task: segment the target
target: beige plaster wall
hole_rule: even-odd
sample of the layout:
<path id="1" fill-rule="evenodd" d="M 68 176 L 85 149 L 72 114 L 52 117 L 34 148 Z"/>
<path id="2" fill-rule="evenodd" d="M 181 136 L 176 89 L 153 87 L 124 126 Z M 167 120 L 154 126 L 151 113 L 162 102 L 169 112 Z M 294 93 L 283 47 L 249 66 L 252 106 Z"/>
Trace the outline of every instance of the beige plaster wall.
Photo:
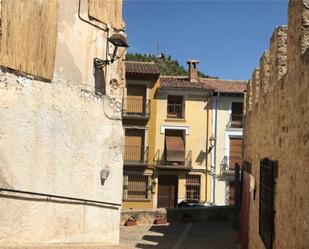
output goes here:
<path id="1" fill-rule="evenodd" d="M 108 32 L 99 29 L 81 20 L 78 16 L 78 11 L 79 3 L 77 0 L 71 1 L 63 0 L 59 0 L 59 6 L 58 31 L 55 64 L 54 75 L 54 79 L 69 81 L 71 81 L 77 84 L 81 84 L 90 89 L 94 89 L 95 84 L 94 77 L 94 72 L 93 59 L 95 58 L 106 59 L 106 49 L 109 59 L 115 47 L 111 44 L 107 45 L 106 39 L 112 35 L 115 31 L 110 27 Z M 115 78 L 118 80 L 118 84 L 123 86 L 125 81 L 124 63 L 114 63 L 104 68 L 104 73 L 106 77 L 107 93 L 114 90 L 109 84 L 111 79 Z M 80 10 L 82 18 L 104 29 L 108 28 L 106 25 L 94 20 L 89 21 L 88 14 L 89 6 L 87 0 L 81 0 L 81 6 Z M 122 54 L 123 49 L 118 49 L 118 57 Z M 123 57 L 119 59 L 121 61 L 125 58 Z"/>
<path id="2" fill-rule="evenodd" d="M 265 249 L 259 233 L 259 160 L 267 157 L 272 160 L 278 160 L 278 176 L 275 187 L 275 238 L 273 244 L 274 249 L 307 248 L 309 244 L 309 200 L 307 192 L 309 185 L 308 179 L 309 175 L 308 161 L 309 155 L 309 146 L 308 142 L 309 134 L 308 124 L 309 116 L 309 45 L 308 38 L 309 2 L 305 0 L 291 0 L 289 6 L 289 17 L 288 28 L 279 27 L 276 33 L 287 32 L 287 36 L 283 34 L 280 39 L 272 39 L 270 55 L 271 61 L 280 59 L 281 63 L 273 63 L 269 78 L 274 80 L 269 82 L 267 90 L 251 110 L 246 113 L 244 135 L 244 160 L 252 162 L 252 173 L 257 183 L 256 200 L 250 200 L 249 249 Z M 277 73 L 287 71 L 284 75 Z M 287 59 L 287 63 L 283 60 Z"/>
<path id="3" fill-rule="evenodd" d="M 122 151 L 123 135 L 121 121 L 108 119 L 104 113 L 103 102 L 108 103 L 106 99 L 102 99 L 85 92 L 76 86 L 57 82 L 49 84 L 1 73 L 0 80 L 0 116 L 1 120 L 0 135 L 0 183 L 1 187 L 81 198 L 112 202 L 120 204 L 122 195 Z M 32 196 L 19 195 L 15 197 L 2 192 L 0 198 L 0 245 L 16 244 L 58 243 L 113 242 L 118 242 L 119 210 L 100 206 L 85 205 L 81 203 L 60 202 L 48 201 L 44 198 L 37 199 Z M 106 167 L 111 171 L 105 184 L 101 185 L 100 170 Z"/>
<path id="4" fill-rule="evenodd" d="M 123 94 L 124 72 L 124 64 L 121 59 L 107 67 L 105 73 L 107 83 L 105 96 L 99 97 L 94 94 L 93 57 L 105 58 L 107 34 L 78 19 L 78 0 L 70 1 L 58 0 L 59 12 L 55 67 L 53 81 L 48 83 L 21 77 L 13 74 L 0 72 L 0 187 L 109 202 L 121 204 L 123 168 L 122 151 L 124 137 L 121 119 L 121 99 Z M 118 242 L 119 233 L 120 209 L 112 209 L 105 206 L 55 200 L 21 194 L 12 194 L 0 192 L 0 245 L 31 245 L 61 243 L 93 243 Z M 111 172 L 103 186 L 101 183 L 100 171 L 105 168 Z M 87 0 L 82 0 L 82 15 L 87 18 Z"/>

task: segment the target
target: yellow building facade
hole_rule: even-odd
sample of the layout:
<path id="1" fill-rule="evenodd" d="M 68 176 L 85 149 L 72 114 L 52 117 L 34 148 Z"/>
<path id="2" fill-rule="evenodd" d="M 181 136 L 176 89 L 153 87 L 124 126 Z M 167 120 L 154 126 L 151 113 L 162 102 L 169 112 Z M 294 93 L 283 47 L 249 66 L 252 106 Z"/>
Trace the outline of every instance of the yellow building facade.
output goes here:
<path id="1" fill-rule="evenodd" d="M 153 209 L 163 207 L 175 207 L 183 201 L 203 203 L 209 200 L 210 188 L 210 179 L 207 168 L 210 160 L 208 154 L 209 146 L 211 112 L 209 111 L 211 91 L 204 85 L 194 82 L 190 82 L 187 77 L 155 77 L 149 77 L 153 69 L 150 63 L 126 62 L 126 89 L 124 93 L 124 102 L 123 125 L 125 132 L 124 167 L 123 209 Z M 139 98 L 143 99 L 144 105 L 150 105 L 149 113 L 145 116 L 142 112 L 143 106 L 136 107 Z M 178 83 L 178 87 L 169 87 L 169 80 Z M 136 110 L 129 110 L 129 116 L 128 111 L 133 105 Z"/>
<path id="2" fill-rule="evenodd" d="M 124 132 L 125 136 L 124 140 L 124 165 L 123 188 L 123 209 L 152 209 L 154 206 L 153 198 L 154 192 L 154 172 L 155 170 L 152 159 L 154 154 L 153 142 L 155 137 L 155 132 L 156 112 L 157 108 L 154 99 L 159 81 L 159 71 L 153 63 L 135 62 L 126 62 L 126 86 L 124 91 L 123 104 L 123 111 L 122 115 Z"/>
<path id="3" fill-rule="evenodd" d="M 156 123 L 156 135 L 154 145 L 156 152 L 154 163 L 156 167 L 155 184 L 156 182 L 155 199 L 156 207 L 175 207 L 183 201 L 203 203 L 208 201 L 210 185 L 210 178 L 207 171 L 209 156 L 208 157 L 210 130 L 210 91 L 202 85 L 195 83 L 189 83 L 187 77 L 183 78 L 175 77 L 161 77 L 156 100 L 157 104 Z"/>
<path id="4" fill-rule="evenodd" d="M 219 188 L 226 183 L 224 179 L 218 180 L 221 176 L 221 169 L 215 159 L 219 159 L 221 151 L 222 138 L 226 137 L 226 131 L 229 118 L 233 116 L 229 108 L 221 108 L 221 103 L 225 98 L 229 104 L 241 102 L 241 97 L 235 102 L 235 96 L 239 97 L 244 90 L 245 85 L 244 81 L 232 81 L 217 79 L 199 78 L 197 68 L 198 61 L 190 59 L 189 64 L 188 76 L 160 76 L 154 64 L 142 62 L 126 62 L 126 88 L 124 95 L 123 127 L 125 131 L 123 209 L 144 209 L 171 208 L 185 206 L 192 204 L 209 205 L 223 205 L 214 200 L 226 200 L 226 193 L 225 188 Z M 218 100 L 218 93 L 225 96 L 220 98 L 220 104 Z M 235 116 L 238 123 L 240 117 Z"/>

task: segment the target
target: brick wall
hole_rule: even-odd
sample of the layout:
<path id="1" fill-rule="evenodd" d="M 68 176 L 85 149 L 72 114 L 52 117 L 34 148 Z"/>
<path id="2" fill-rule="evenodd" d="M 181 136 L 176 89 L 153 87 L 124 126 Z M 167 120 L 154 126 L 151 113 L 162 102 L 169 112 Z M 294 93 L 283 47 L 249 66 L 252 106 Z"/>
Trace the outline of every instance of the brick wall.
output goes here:
<path id="1" fill-rule="evenodd" d="M 247 94 L 244 135 L 244 160 L 252 162 L 252 174 L 255 178 L 257 185 L 256 199 L 250 201 L 249 249 L 265 249 L 259 233 L 259 161 L 265 157 L 278 161 L 278 178 L 275 187 L 275 237 L 272 248 L 283 249 L 309 248 L 309 200 L 308 196 L 309 184 L 309 169 L 308 165 L 309 153 L 309 35 L 309 0 L 291 0 L 289 4 L 288 19 L 288 26 L 281 26 L 274 31 L 270 43 L 270 50 L 264 53 L 261 59 L 259 69 L 254 70 L 253 77 L 249 82 Z"/>

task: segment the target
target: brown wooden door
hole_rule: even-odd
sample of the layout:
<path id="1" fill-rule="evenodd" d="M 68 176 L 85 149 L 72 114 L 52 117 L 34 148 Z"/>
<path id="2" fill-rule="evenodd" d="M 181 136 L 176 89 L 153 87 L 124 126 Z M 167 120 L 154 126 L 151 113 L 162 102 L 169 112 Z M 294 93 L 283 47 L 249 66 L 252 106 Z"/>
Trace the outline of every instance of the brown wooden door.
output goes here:
<path id="1" fill-rule="evenodd" d="M 237 162 L 240 166 L 241 161 L 242 151 L 242 138 L 230 138 L 230 144 L 229 161 L 229 169 L 235 169 L 235 165 Z"/>
<path id="2" fill-rule="evenodd" d="M 177 206 L 177 202 L 178 196 L 177 194 L 178 190 L 178 176 L 176 175 L 160 175 L 158 181 L 158 208 L 172 208 Z"/>
<path id="3" fill-rule="evenodd" d="M 242 194 L 241 204 L 240 215 L 240 219 L 239 234 L 241 245 L 241 249 L 248 249 L 249 233 L 249 218 L 250 198 L 250 178 L 249 174 L 243 171 Z"/>

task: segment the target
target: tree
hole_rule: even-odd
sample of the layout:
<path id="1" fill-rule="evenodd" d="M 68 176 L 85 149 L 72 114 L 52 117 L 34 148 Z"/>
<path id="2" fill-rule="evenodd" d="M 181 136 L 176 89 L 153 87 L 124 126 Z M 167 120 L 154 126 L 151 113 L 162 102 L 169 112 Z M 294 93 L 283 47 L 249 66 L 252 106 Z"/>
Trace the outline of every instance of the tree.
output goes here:
<path id="1" fill-rule="evenodd" d="M 183 76 L 187 75 L 187 72 L 183 66 L 175 59 L 175 60 L 169 55 L 162 54 L 158 55 L 146 54 L 134 53 L 136 54 L 128 53 L 127 52 L 126 59 L 128 61 L 132 61 L 149 62 L 153 61 L 159 69 L 161 73 L 161 75 L 178 76 Z M 199 71 L 198 73 L 200 78 L 201 77 L 209 78 L 210 76 L 206 75 L 203 73 Z"/>

